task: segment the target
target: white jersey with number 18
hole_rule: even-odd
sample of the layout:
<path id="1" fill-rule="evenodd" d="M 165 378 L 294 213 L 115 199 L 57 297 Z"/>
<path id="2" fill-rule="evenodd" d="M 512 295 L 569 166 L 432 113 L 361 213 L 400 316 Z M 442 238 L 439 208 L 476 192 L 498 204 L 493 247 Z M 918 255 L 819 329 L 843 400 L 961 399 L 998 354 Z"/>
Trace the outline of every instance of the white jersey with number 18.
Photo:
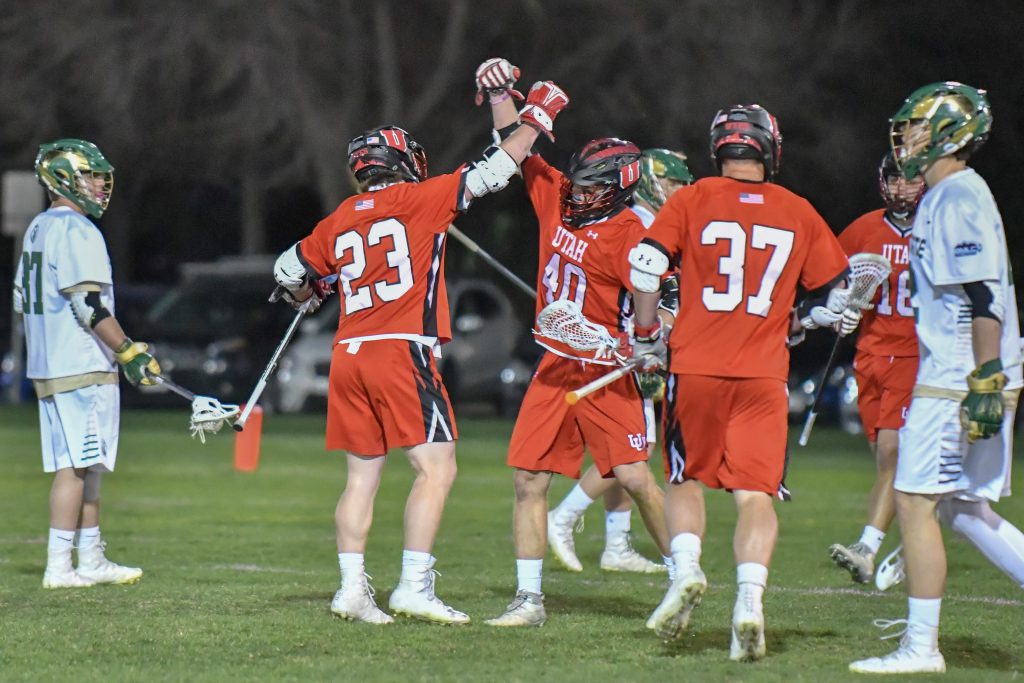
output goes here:
<path id="1" fill-rule="evenodd" d="M 68 208 L 46 210 L 35 218 L 27 230 L 15 282 L 22 289 L 24 324 L 28 356 L 27 376 L 32 379 L 51 379 L 95 372 L 117 372 L 111 351 L 79 323 L 70 307 L 70 297 L 61 291 L 87 281 L 101 285 L 100 301 L 113 314 L 114 306 L 111 265 L 103 236 L 97 227 L 86 217 Z"/>
<path id="2" fill-rule="evenodd" d="M 975 367 L 972 342 L 972 305 L 961 285 L 984 280 L 994 288 L 994 307 L 1002 316 L 1001 360 L 1011 388 L 1022 387 L 1020 336 L 1017 306 L 1003 223 L 994 199 L 985 181 L 973 170 L 969 168 L 946 177 L 926 193 L 916 213 L 911 240 L 912 298 L 921 353 L 917 384 L 961 391 L 967 391 L 966 377 Z"/>

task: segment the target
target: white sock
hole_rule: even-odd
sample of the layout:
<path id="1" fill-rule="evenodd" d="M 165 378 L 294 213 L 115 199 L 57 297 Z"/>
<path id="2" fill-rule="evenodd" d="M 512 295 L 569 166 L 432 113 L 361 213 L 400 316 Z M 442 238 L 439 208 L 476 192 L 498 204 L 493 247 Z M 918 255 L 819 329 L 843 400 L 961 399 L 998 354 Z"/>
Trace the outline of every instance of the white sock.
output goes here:
<path id="1" fill-rule="evenodd" d="M 79 529 L 78 534 L 78 541 L 77 546 L 79 549 L 92 547 L 100 541 L 100 530 L 98 525 L 93 527 L 84 527 Z"/>
<path id="2" fill-rule="evenodd" d="M 364 571 L 364 553 L 338 553 L 338 557 L 342 580 L 342 587 L 354 585 L 363 581 Z"/>
<path id="3" fill-rule="evenodd" d="M 866 525 L 862 533 L 859 543 L 863 544 L 869 548 L 873 554 L 877 554 L 887 533 L 870 525 Z"/>
<path id="4" fill-rule="evenodd" d="M 74 546 L 75 531 L 50 528 L 47 548 L 48 552 L 48 556 L 47 567 L 60 571 L 69 571 L 72 569 L 71 558 L 71 552 Z"/>
<path id="5" fill-rule="evenodd" d="M 629 535 L 631 524 L 631 509 L 621 512 L 614 511 L 610 512 L 606 512 L 606 546 L 610 546 L 615 542 L 624 540 Z"/>
<path id="6" fill-rule="evenodd" d="M 671 556 L 662 556 L 663 562 L 668 570 L 668 578 L 670 583 L 675 580 L 676 570 L 675 564 Z"/>
<path id="7" fill-rule="evenodd" d="M 517 572 L 518 590 L 527 591 L 533 593 L 541 593 L 542 573 L 543 559 L 516 559 Z"/>
<path id="8" fill-rule="evenodd" d="M 677 568 L 690 564 L 699 564 L 702 543 L 700 537 L 691 533 L 683 533 L 676 536 L 671 540 L 670 547 L 673 560 Z"/>
<path id="9" fill-rule="evenodd" d="M 910 597 L 908 601 L 908 634 L 913 644 L 920 647 L 926 648 L 930 651 L 937 651 L 938 630 L 942 599 L 921 599 Z"/>
<path id="10" fill-rule="evenodd" d="M 760 564 L 751 562 L 747 562 L 737 565 L 737 583 L 740 590 L 744 590 L 751 591 L 758 602 L 760 602 L 767 582 L 768 568 Z"/>
<path id="11" fill-rule="evenodd" d="M 432 567 L 435 559 L 430 553 L 418 551 L 403 550 L 402 563 L 402 569 L 400 581 L 405 582 L 418 582 Z"/>
<path id="12" fill-rule="evenodd" d="M 971 542 L 986 558 L 1007 575 L 1020 587 L 1024 589 L 1024 533 L 993 511 L 987 501 L 973 502 L 954 500 L 945 500 L 939 506 L 940 518 L 955 531 Z"/>
<path id="13" fill-rule="evenodd" d="M 587 495 L 578 483 L 573 488 L 562 501 L 554 510 L 556 516 L 566 517 L 570 518 L 574 521 L 578 518 L 583 515 L 586 510 L 595 500 Z"/>

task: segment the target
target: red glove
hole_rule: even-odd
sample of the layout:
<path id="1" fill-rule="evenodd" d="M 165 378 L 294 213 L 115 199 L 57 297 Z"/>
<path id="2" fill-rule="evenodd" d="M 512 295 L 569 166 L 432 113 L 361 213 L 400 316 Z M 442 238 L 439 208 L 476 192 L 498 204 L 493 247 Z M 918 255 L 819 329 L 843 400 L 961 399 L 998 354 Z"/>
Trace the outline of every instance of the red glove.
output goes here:
<path id="1" fill-rule="evenodd" d="M 476 71 L 475 79 L 477 90 L 475 101 L 477 107 L 483 103 L 485 91 L 489 96 L 496 96 L 506 93 L 519 100 L 524 100 L 524 95 L 513 87 L 520 76 L 520 69 L 503 58 L 491 58 L 482 63 Z"/>
<path id="2" fill-rule="evenodd" d="M 554 142 L 553 127 L 554 120 L 558 113 L 568 105 L 569 99 L 565 92 L 551 81 L 535 82 L 526 98 L 526 106 L 519 112 L 519 117 L 522 122 L 530 125 L 547 135 Z"/>

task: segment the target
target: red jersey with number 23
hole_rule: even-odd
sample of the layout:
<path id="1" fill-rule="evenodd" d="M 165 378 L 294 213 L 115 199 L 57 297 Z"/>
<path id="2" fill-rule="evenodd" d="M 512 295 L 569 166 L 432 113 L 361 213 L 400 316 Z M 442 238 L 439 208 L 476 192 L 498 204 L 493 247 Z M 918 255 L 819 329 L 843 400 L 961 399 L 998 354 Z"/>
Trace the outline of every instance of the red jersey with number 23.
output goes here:
<path id="1" fill-rule="evenodd" d="M 570 231 L 561 221 L 560 194 L 563 175 L 536 154 L 527 158 L 522 165 L 524 181 L 539 222 L 539 262 L 536 314 L 554 300 L 569 299 L 578 304 L 587 320 L 605 327 L 612 336 L 625 340 L 625 329 L 633 311 L 629 287 L 628 251 L 646 231 L 638 216 L 627 208 L 608 218 Z M 595 359 L 593 353 L 575 351 L 568 346 L 538 335 L 537 342 L 559 355 L 606 364 L 615 364 L 615 360 Z"/>
<path id="2" fill-rule="evenodd" d="M 820 288 L 840 278 L 848 267 L 847 259 L 835 235 L 808 201 L 778 185 L 718 177 L 702 179 L 677 191 L 668 200 L 645 236 L 664 247 L 671 259 L 680 258 L 680 311 L 670 337 L 672 373 L 723 377 L 788 379 L 789 355 L 785 342 L 798 284 L 808 291 Z"/>
<path id="3" fill-rule="evenodd" d="M 337 273 L 341 310 L 335 342 L 372 338 L 400 338 L 447 342 L 451 337 L 448 303 L 444 275 L 444 255 L 446 232 L 451 222 L 465 208 L 463 175 L 460 169 L 450 174 L 439 175 L 419 183 L 403 182 L 347 198 L 336 210 L 317 225 L 312 233 L 300 242 L 300 251 L 307 263 L 322 277 Z"/>
<path id="4" fill-rule="evenodd" d="M 912 357 L 920 355 L 915 328 L 914 312 L 911 303 L 909 259 L 909 244 L 911 229 L 902 230 L 887 219 L 884 208 L 868 213 L 857 219 L 840 234 L 839 241 L 848 255 L 867 252 L 882 255 L 889 259 L 892 269 L 888 279 L 880 286 L 873 301 L 874 308 L 864 311 L 858 332 L 857 349 L 863 352 L 881 356 Z"/>

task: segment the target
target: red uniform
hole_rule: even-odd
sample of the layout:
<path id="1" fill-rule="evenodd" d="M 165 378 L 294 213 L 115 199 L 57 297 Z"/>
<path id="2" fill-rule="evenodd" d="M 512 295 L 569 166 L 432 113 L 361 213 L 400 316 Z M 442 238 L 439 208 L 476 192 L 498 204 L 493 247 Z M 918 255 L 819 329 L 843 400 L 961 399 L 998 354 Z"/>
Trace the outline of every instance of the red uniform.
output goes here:
<path id="1" fill-rule="evenodd" d="M 348 198 L 299 243 L 302 258 L 320 277 L 338 273 L 341 310 L 331 367 L 328 409 L 327 447 L 365 455 L 384 455 L 388 449 L 458 438 L 452 409 L 434 362 L 430 347 L 450 340 L 451 334 L 443 265 L 446 233 L 449 224 L 465 207 L 462 170 L 416 183 L 400 183 Z"/>
<path id="2" fill-rule="evenodd" d="M 549 349 L 535 374 L 520 409 L 510 445 L 508 465 L 531 471 L 550 471 L 578 478 L 585 444 L 602 474 L 609 477 L 614 466 L 646 460 L 646 423 L 641 396 L 633 378 L 626 378 L 597 392 L 575 406 L 565 404 L 564 393 L 589 382 L 609 370 L 607 360 L 601 361 L 554 341 L 537 336 L 538 342 Z M 540 235 L 537 312 L 556 299 L 574 299 L 589 321 L 602 325 L 614 336 L 622 336 L 632 312 L 627 253 L 645 232 L 642 221 L 629 209 L 572 231 L 562 225 L 560 207 L 561 173 L 534 154 L 521 165 L 525 184 L 539 221 Z"/>
<path id="3" fill-rule="evenodd" d="M 646 236 L 664 249 L 672 260 L 680 258 L 680 311 L 670 337 L 670 370 L 675 376 L 666 441 L 666 477 L 671 482 L 696 479 L 711 487 L 778 493 L 785 463 L 789 353 L 785 343 L 798 284 L 809 291 L 839 280 L 848 268 L 847 257 L 826 223 L 807 201 L 777 185 L 719 177 L 703 179 L 676 192 L 664 206 Z"/>
<path id="4" fill-rule="evenodd" d="M 864 312 L 859 328 L 854 366 L 858 387 L 858 405 L 865 431 L 870 441 L 875 442 L 878 429 L 899 429 L 903 424 L 910 402 L 919 362 L 919 354 L 914 315 L 910 300 L 909 244 L 911 228 L 902 229 L 888 220 L 884 208 L 862 215 L 840 234 L 839 241 L 848 255 L 867 252 L 885 255 L 893 265 L 890 277 L 880 286 L 873 302 L 874 308 Z"/>

